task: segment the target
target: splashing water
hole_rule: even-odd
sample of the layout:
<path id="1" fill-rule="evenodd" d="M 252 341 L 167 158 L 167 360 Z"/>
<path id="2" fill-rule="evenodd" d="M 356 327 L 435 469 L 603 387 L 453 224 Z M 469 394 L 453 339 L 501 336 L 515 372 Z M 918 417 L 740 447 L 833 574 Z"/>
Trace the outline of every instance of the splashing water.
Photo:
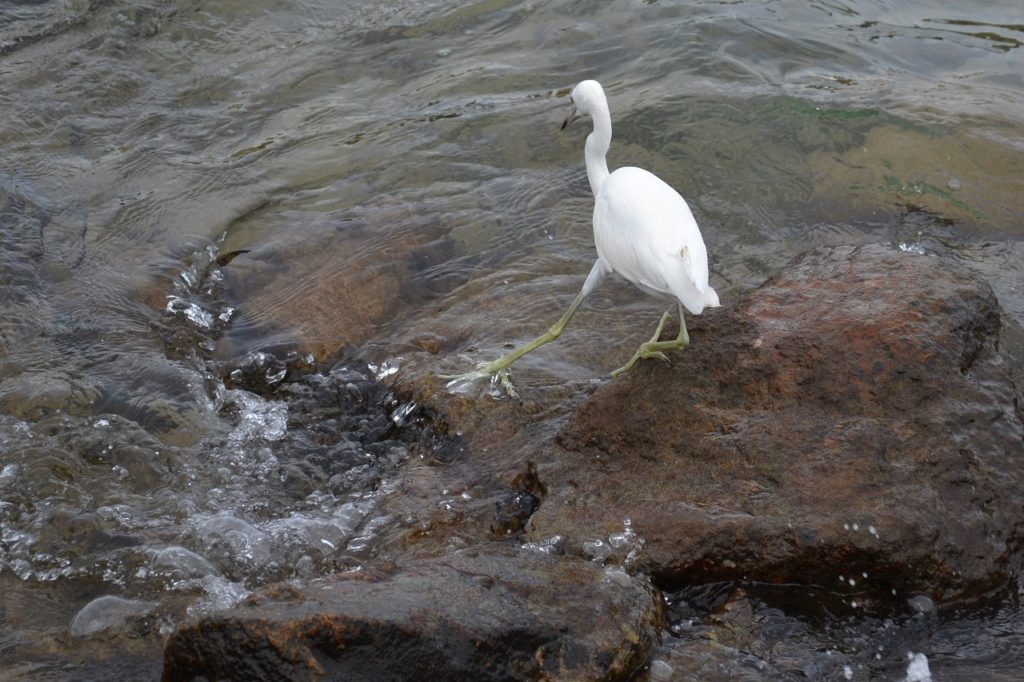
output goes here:
<path id="1" fill-rule="evenodd" d="M 905 682 L 931 682 L 932 678 L 928 662 L 927 656 L 922 653 L 918 653 L 908 652 L 908 658 L 910 661 L 907 668 Z"/>

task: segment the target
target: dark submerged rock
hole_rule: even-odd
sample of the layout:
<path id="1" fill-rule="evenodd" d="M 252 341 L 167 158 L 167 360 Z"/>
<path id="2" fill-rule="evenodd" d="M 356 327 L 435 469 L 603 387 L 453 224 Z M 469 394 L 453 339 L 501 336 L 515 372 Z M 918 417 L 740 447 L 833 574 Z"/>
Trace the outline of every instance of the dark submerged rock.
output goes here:
<path id="1" fill-rule="evenodd" d="M 662 626 L 663 608 L 653 589 L 643 580 L 578 559 L 561 558 L 489 545 L 377 575 L 347 574 L 316 583 L 303 590 L 272 586 L 236 608 L 179 628 L 168 641 L 163 680 L 218 679 L 306 680 L 311 679 L 408 680 L 429 678 L 434 680 L 579 679 L 625 679 L 644 662 Z"/>
<path id="2" fill-rule="evenodd" d="M 1003 585 L 1020 567 L 1024 450 L 1021 412 L 1014 387 L 998 353 L 999 310 L 991 288 L 956 263 L 873 245 L 818 250 L 799 257 L 740 304 L 691 319 L 692 348 L 672 357 L 672 365 L 650 362 L 598 389 L 574 411 L 558 437 L 559 461 L 539 468 L 550 491 L 549 500 L 531 517 L 531 537 L 566 536 L 570 545 L 613 532 L 628 517 L 645 543 L 635 565 L 664 587 L 741 578 L 773 582 L 837 585 L 839 576 L 855 577 L 858 590 L 923 592 L 947 601 Z"/>
<path id="3" fill-rule="evenodd" d="M 496 504 L 496 511 L 491 524 L 491 533 L 497 537 L 505 537 L 517 534 L 522 531 L 531 516 L 539 507 L 543 498 L 546 494 L 546 488 L 538 477 L 534 462 L 528 462 L 526 471 L 520 473 L 512 480 L 512 490 L 506 493 Z"/>

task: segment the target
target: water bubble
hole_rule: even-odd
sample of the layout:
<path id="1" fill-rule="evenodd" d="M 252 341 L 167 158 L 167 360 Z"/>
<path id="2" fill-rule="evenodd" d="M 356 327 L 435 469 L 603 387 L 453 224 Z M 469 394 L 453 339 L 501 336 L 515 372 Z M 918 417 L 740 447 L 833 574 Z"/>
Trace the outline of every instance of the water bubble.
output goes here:
<path id="1" fill-rule="evenodd" d="M 625 547 L 635 541 L 636 535 L 631 530 L 627 530 L 621 533 L 614 533 L 609 536 L 609 543 L 613 548 L 618 549 Z"/>
<path id="2" fill-rule="evenodd" d="M 609 567 L 605 569 L 604 580 L 607 582 L 613 583 L 621 587 L 629 587 L 632 583 L 632 578 L 623 569 L 616 567 Z"/>
<path id="3" fill-rule="evenodd" d="M 20 468 L 18 464 L 11 463 L 4 466 L 2 470 L 0 470 L 0 486 L 5 486 L 13 482 L 17 478 Z"/>
<path id="4" fill-rule="evenodd" d="M 275 541 L 283 547 L 295 548 L 304 553 L 310 551 L 315 552 L 315 556 L 321 556 L 335 552 L 338 547 L 344 546 L 353 531 L 353 527 L 343 519 L 325 519 L 313 518 L 296 514 L 289 517 L 272 521 L 266 525 L 266 529 Z"/>
<path id="5" fill-rule="evenodd" d="M 934 615 L 937 611 L 936 605 L 932 599 L 925 595 L 918 595 L 907 599 L 908 605 L 916 612 L 925 615 Z"/>
<path id="6" fill-rule="evenodd" d="M 599 538 L 595 540 L 584 542 L 582 546 L 583 551 L 594 561 L 601 562 L 605 561 L 612 554 L 612 547 Z"/>
<path id="7" fill-rule="evenodd" d="M 412 413 L 416 406 L 416 402 L 409 402 L 409 403 L 402 405 L 393 412 L 391 418 L 395 425 L 402 426 L 409 415 Z"/>
<path id="8" fill-rule="evenodd" d="M 912 243 L 900 242 L 898 245 L 899 250 L 905 252 L 914 253 L 920 255 L 925 255 L 925 251 L 924 247 L 917 243 Z"/>
<path id="9" fill-rule="evenodd" d="M 117 525 L 125 529 L 133 529 L 143 524 L 135 509 L 126 504 L 119 504 L 100 507 L 96 508 L 96 514 L 100 519 Z"/>
<path id="10" fill-rule="evenodd" d="M 367 366 L 378 380 L 391 376 L 399 371 L 399 358 L 386 360 L 378 365 L 370 363 Z"/>
<path id="11" fill-rule="evenodd" d="M 533 551 L 548 555 L 561 555 L 564 551 L 564 537 L 561 535 L 555 535 L 551 537 L 537 542 L 523 543 L 522 548 L 526 550 Z"/>
<path id="12" fill-rule="evenodd" d="M 198 327 L 204 329 L 208 329 L 212 328 L 214 319 L 212 315 L 196 303 L 185 300 L 176 296 L 169 296 L 168 302 L 165 308 L 165 312 L 176 315 L 181 315 Z"/>
<path id="13" fill-rule="evenodd" d="M 650 679 L 657 682 L 661 682 L 673 679 L 674 669 L 668 662 L 659 659 L 651 662 L 649 669 L 649 673 Z"/>
<path id="14" fill-rule="evenodd" d="M 190 618 L 220 610 L 231 608 L 247 597 L 251 593 L 242 585 L 219 576 L 208 575 L 202 578 L 199 582 L 205 593 L 204 597 L 191 605 L 187 612 Z"/>
<path id="15" fill-rule="evenodd" d="M 218 575 L 219 571 L 208 561 L 203 557 L 181 546 L 169 546 L 155 552 L 150 561 L 149 568 L 154 573 L 168 576 L 172 579 L 177 580 L 202 577 L 208 575 Z"/>
<path id="16" fill-rule="evenodd" d="M 385 514 L 373 518 L 364 524 L 360 532 L 349 540 L 347 546 L 348 551 L 354 553 L 365 551 L 371 543 L 382 531 L 387 526 L 393 522 L 394 518 L 392 515 Z M 359 512 L 364 514 L 367 512 Z"/>
<path id="17" fill-rule="evenodd" d="M 229 515 L 222 515 L 209 518 L 201 522 L 198 529 L 198 535 L 205 554 L 213 559 L 217 565 L 250 568 L 258 567 L 267 563 L 271 556 L 272 545 L 271 539 L 267 534 L 243 520 Z"/>
<path id="18" fill-rule="evenodd" d="M 315 576 L 316 568 L 315 562 L 310 555 L 306 554 L 301 557 L 295 564 L 295 571 L 296 575 L 306 578 L 311 578 Z"/>
<path id="19" fill-rule="evenodd" d="M 126 599 L 110 595 L 96 598 L 80 610 L 73 620 L 70 626 L 70 635 L 77 637 L 83 637 L 92 635 L 109 629 L 123 627 L 131 617 L 149 612 L 155 606 L 150 602 Z"/>
<path id="20" fill-rule="evenodd" d="M 287 432 L 288 403 L 266 400 L 245 390 L 230 390 L 221 388 L 218 396 L 223 404 L 237 407 L 239 414 L 239 422 L 227 439 L 232 446 L 240 447 L 254 440 L 261 439 L 269 441 L 281 440 Z"/>
<path id="21" fill-rule="evenodd" d="M 693 619 L 686 618 L 673 623 L 670 627 L 671 632 L 677 635 L 680 635 L 693 627 L 694 623 Z"/>

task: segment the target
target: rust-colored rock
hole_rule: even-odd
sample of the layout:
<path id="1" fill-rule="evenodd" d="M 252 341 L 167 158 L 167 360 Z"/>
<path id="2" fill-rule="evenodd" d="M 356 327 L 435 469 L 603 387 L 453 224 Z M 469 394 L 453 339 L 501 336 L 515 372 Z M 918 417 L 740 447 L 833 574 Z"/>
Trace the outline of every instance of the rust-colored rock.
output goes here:
<path id="1" fill-rule="evenodd" d="M 580 560 L 490 544 L 364 580 L 340 576 L 311 585 L 300 592 L 269 588 L 236 608 L 177 628 L 165 650 L 164 680 L 394 680 L 627 679 L 645 660 L 663 622 L 662 604 L 648 584 L 616 568 L 606 568 Z"/>
<path id="2" fill-rule="evenodd" d="M 692 348 L 672 356 L 672 365 L 647 361 L 620 380 L 607 382 L 576 408 L 557 440 L 564 450 L 537 468 L 550 493 L 527 527 L 534 540 L 563 534 L 570 549 L 622 529 L 626 518 L 644 543 L 633 564 L 663 587 L 734 578 L 807 584 L 842 585 L 879 593 L 924 591 L 943 601 L 968 596 L 1004 583 L 1019 567 L 1024 515 L 1019 499 L 1024 486 L 1024 431 L 1016 391 L 998 353 L 999 311 L 991 289 L 957 263 L 873 246 L 818 250 L 799 257 L 740 304 L 690 319 Z"/>

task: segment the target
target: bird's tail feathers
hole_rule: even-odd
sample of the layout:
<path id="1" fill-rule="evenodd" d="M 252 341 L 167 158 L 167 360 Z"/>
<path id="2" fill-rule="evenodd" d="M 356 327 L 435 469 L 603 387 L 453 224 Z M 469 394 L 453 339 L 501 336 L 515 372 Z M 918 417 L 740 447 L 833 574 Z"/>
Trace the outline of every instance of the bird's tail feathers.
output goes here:
<path id="1" fill-rule="evenodd" d="M 704 294 L 704 307 L 720 307 L 720 302 L 718 294 L 712 287 L 708 286 Z"/>
<path id="2" fill-rule="evenodd" d="M 699 314 L 706 307 L 716 307 L 720 305 L 719 298 L 714 289 L 708 285 L 706 265 L 698 272 L 688 246 L 684 246 L 677 257 L 682 259 L 682 268 L 670 266 L 665 269 L 665 274 L 669 288 L 675 296 L 691 314 Z"/>

